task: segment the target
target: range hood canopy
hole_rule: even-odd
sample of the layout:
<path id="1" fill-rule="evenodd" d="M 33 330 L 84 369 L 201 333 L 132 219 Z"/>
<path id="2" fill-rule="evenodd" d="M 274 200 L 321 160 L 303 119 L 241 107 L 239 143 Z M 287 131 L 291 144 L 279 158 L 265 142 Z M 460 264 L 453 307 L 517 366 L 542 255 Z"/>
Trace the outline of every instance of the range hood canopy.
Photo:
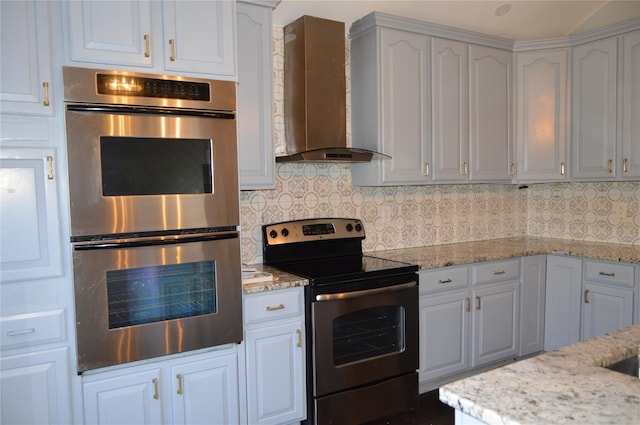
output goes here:
<path id="1" fill-rule="evenodd" d="M 276 157 L 276 162 L 307 161 L 364 162 L 379 158 L 390 158 L 386 155 L 363 149 L 346 147 L 346 89 L 345 66 L 345 23 L 305 15 L 284 27 L 284 115 L 287 156 Z"/>

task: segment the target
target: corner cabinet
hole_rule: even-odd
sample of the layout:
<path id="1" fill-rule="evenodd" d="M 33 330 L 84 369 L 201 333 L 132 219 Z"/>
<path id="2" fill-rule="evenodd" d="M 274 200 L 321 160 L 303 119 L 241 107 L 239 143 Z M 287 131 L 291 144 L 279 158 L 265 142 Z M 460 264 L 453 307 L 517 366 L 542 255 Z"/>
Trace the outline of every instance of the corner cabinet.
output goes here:
<path id="1" fill-rule="evenodd" d="M 235 1 L 171 1 L 153 2 L 133 0 L 119 2 L 83 0 L 63 2 L 63 16 L 65 23 L 66 64 L 78 66 L 128 67 L 156 73 L 191 74 L 213 76 L 223 79 L 236 79 Z"/>
<path id="2" fill-rule="evenodd" d="M 273 121 L 272 26 L 271 22 L 272 10 L 278 1 L 238 1 L 237 6 L 238 44 L 238 87 L 237 92 L 238 102 L 237 109 L 238 129 L 239 181 L 241 190 L 262 189 L 275 187 L 275 158 L 273 136 Z"/>
<path id="3" fill-rule="evenodd" d="M 516 182 L 551 182 L 566 181 L 569 173 L 567 160 L 568 150 L 568 128 L 567 124 L 568 98 L 568 70 L 569 48 L 519 52 L 515 52 L 516 94 Z"/>
<path id="4" fill-rule="evenodd" d="M 303 287 L 292 288 L 244 295 L 243 307 L 245 327 L 246 375 L 247 423 L 252 424 L 286 424 L 306 420 L 306 383 Z"/>

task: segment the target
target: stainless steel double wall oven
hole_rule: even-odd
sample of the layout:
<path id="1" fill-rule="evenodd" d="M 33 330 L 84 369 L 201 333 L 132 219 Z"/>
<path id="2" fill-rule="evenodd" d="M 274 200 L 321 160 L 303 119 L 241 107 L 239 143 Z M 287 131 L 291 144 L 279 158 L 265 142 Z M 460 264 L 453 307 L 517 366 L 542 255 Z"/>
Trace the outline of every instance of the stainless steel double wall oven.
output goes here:
<path id="1" fill-rule="evenodd" d="M 79 372 L 107 366 L 239 341 L 242 337 L 240 251 L 238 230 L 239 220 L 235 102 L 235 84 L 231 82 L 66 67 L 63 71 L 64 84 L 71 227 Z"/>

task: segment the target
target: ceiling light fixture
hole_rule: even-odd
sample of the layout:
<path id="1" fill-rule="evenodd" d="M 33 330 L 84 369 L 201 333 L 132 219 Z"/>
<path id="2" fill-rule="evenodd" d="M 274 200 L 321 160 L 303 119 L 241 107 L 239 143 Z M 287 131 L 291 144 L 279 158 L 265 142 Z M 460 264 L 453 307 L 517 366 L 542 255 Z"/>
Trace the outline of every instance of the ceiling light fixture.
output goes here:
<path id="1" fill-rule="evenodd" d="M 512 4 L 510 3 L 504 3 L 495 10 L 495 15 L 498 16 L 503 16 L 507 14 L 511 10 L 512 6 Z"/>

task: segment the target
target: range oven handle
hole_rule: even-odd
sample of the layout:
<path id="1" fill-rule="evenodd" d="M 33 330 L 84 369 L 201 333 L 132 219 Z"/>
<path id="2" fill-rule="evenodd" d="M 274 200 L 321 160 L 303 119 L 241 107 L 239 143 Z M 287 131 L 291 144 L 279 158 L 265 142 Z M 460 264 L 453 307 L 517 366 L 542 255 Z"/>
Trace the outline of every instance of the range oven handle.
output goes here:
<path id="1" fill-rule="evenodd" d="M 415 287 L 417 284 L 416 280 L 411 282 L 396 285 L 370 289 L 358 291 L 346 292 L 342 293 L 322 294 L 316 295 L 315 300 L 318 301 L 329 301 L 346 299 L 381 293 L 389 292 L 393 292 L 410 288 Z"/>
<path id="2" fill-rule="evenodd" d="M 153 107 L 139 106 L 111 105 L 97 104 L 67 104 L 66 108 L 70 111 L 81 112 L 90 112 L 120 114 L 153 114 L 170 115 L 191 116 L 224 119 L 234 119 L 236 115 L 232 112 L 199 110 L 180 108 Z"/>
<path id="3" fill-rule="evenodd" d="M 113 249 L 121 249 L 139 247 L 160 246 L 185 243 L 213 241 L 229 239 L 234 239 L 239 237 L 237 232 L 224 232 L 224 233 L 189 235 L 177 235 L 170 238 L 164 237 L 155 237 L 135 239 L 130 239 L 118 241 L 112 240 L 78 244 L 74 244 L 74 250 L 90 250 Z"/>

